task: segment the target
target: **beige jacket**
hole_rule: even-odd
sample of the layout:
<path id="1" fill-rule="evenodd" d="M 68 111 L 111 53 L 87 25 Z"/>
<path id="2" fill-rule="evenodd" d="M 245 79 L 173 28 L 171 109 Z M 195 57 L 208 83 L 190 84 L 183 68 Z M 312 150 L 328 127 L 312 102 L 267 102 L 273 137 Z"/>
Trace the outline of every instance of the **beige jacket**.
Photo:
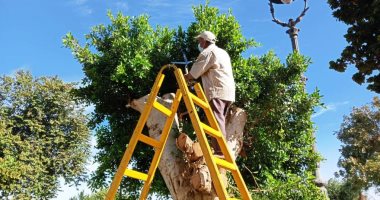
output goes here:
<path id="1" fill-rule="evenodd" d="M 235 100 L 235 84 L 233 76 L 230 58 L 226 51 L 218 47 L 214 44 L 211 44 L 205 49 L 201 52 L 196 61 L 193 65 L 189 73 L 196 79 L 201 76 L 204 90 L 206 96 L 209 101 L 214 98 L 218 98 L 224 100 L 234 102 Z"/>

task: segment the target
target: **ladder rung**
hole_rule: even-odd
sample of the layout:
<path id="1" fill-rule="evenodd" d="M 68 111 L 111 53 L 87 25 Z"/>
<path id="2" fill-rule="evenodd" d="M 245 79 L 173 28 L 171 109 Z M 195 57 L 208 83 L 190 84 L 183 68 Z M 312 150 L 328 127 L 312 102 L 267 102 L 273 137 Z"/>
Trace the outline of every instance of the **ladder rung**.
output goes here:
<path id="1" fill-rule="evenodd" d="M 166 115 L 166 116 L 170 116 L 172 114 L 171 110 L 170 110 L 161 104 L 156 101 L 154 101 L 153 106 L 155 108 L 159 111 Z"/>
<path id="2" fill-rule="evenodd" d="M 204 131 L 213 136 L 218 138 L 222 137 L 222 134 L 218 131 L 207 125 L 201 122 L 200 121 L 201 126 L 204 130 Z"/>
<path id="3" fill-rule="evenodd" d="M 134 170 L 128 169 L 126 169 L 124 173 L 124 175 L 129 177 L 145 181 L 147 180 L 148 176 L 147 174 L 139 172 Z"/>
<path id="4" fill-rule="evenodd" d="M 190 97 L 193 99 L 194 103 L 195 103 L 204 109 L 208 109 L 209 108 L 208 104 L 198 97 L 191 93 L 189 93 Z"/>
<path id="5" fill-rule="evenodd" d="M 153 147 L 160 148 L 161 148 L 161 143 L 155 139 L 154 139 L 143 134 L 139 134 L 138 139 L 143 142 Z"/>
<path id="6" fill-rule="evenodd" d="M 230 170 L 231 171 L 235 171 L 237 169 L 235 165 L 234 164 L 227 161 L 214 156 L 214 161 L 215 159 L 216 164 Z"/>

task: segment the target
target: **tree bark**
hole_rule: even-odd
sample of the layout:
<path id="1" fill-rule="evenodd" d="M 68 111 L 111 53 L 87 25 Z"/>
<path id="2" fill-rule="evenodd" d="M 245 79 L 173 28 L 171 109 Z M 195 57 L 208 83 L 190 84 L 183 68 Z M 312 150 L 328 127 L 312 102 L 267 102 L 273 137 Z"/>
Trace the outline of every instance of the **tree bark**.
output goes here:
<path id="1" fill-rule="evenodd" d="M 360 191 L 359 198 L 357 199 L 362 200 L 367 200 L 367 196 L 364 194 L 362 193 L 364 192 Z"/>
<path id="2" fill-rule="evenodd" d="M 186 171 L 188 163 L 186 162 L 185 155 L 177 148 L 176 141 L 176 130 L 179 130 L 179 126 L 178 117 L 176 116 L 174 121 L 163 153 L 158 167 L 160 172 L 161 173 L 173 199 L 176 200 L 214 200 L 219 199 L 212 188 L 211 193 L 196 191 L 191 184 L 191 177 L 186 176 Z M 247 118 L 246 112 L 240 108 L 232 106 L 229 111 L 226 120 L 227 144 L 229 147 L 235 158 L 239 153 L 242 147 L 244 125 L 245 125 Z M 159 139 L 166 120 L 166 117 L 161 113 L 153 108 L 147 121 L 146 125 L 149 130 L 149 136 L 156 139 Z M 132 108 L 142 113 L 145 104 L 148 98 L 148 95 L 134 100 L 128 105 Z M 158 97 L 157 100 L 169 109 L 173 101 L 174 94 L 165 94 L 162 98 Z M 203 178 L 208 174 L 203 174 Z"/>

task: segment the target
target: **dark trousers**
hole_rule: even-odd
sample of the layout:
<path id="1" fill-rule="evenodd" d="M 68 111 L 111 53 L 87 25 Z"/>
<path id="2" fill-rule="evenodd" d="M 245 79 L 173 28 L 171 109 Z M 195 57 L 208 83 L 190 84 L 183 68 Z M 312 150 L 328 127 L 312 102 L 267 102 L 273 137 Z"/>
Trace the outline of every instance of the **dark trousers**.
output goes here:
<path id="1" fill-rule="evenodd" d="M 226 121 L 227 111 L 231 103 L 230 101 L 222 100 L 223 99 L 213 98 L 215 99 L 211 99 L 209 103 L 212 109 L 219 126 L 225 139 L 226 139 L 227 135 L 225 125 Z M 217 141 L 214 137 L 212 137 L 211 142 L 212 142 L 212 146 L 215 154 L 222 155 L 222 153 Z"/>

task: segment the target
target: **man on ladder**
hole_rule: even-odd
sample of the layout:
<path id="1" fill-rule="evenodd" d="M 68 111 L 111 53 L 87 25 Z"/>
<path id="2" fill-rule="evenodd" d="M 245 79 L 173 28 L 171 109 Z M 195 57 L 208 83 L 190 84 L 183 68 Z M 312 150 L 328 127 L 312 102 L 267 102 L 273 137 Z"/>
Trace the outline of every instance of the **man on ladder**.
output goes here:
<path id="1" fill-rule="evenodd" d="M 251 200 L 251 197 L 233 157 L 228 148 L 225 138 L 226 134 L 225 125 L 225 118 L 228 107 L 235 99 L 235 84 L 233 78 L 230 57 L 226 52 L 215 45 L 216 37 L 210 31 L 206 31 L 197 36 L 200 48 L 204 48 L 190 72 L 184 76 L 181 69 L 171 64 L 163 66 L 157 76 L 142 113 L 140 117 L 124 155 L 112 182 L 106 197 L 107 200 L 113 200 L 123 177 L 126 176 L 144 181 L 144 185 L 141 192 L 140 200 L 146 199 L 165 145 L 179 105 L 182 99 L 185 104 L 205 159 L 208 168 L 210 172 L 215 190 L 219 198 L 224 200 L 231 199 L 222 181 L 221 174 L 228 170 L 230 171 L 243 200 Z M 156 149 L 151 164 L 147 173 L 140 172 L 128 167 L 130 161 L 134 150 L 138 142 L 142 142 Z M 178 89 L 174 98 L 172 105 L 168 108 L 157 101 L 157 96 L 165 77 L 163 73 L 167 68 L 174 72 L 178 85 Z M 162 132 L 159 139 L 152 138 L 143 133 L 143 128 L 147 121 L 148 117 L 153 109 L 162 113 L 166 119 L 165 123 L 162 128 Z M 201 76 L 206 93 L 205 95 L 199 83 L 194 84 L 195 94 L 189 91 L 186 80 L 190 80 Z M 203 110 L 207 118 L 207 122 L 202 122 L 199 118 L 198 112 L 195 106 Z M 206 135 L 216 138 L 212 145 L 215 149 L 213 154 L 209 145 Z"/>
<path id="2" fill-rule="evenodd" d="M 226 51 L 218 47 L 215 43 L 217 40 L 215 35 L 209 31 L 204 31 L 197 36 L 198 46 L 200 53 L 197 59 L 193 65 L 189 73 L 184 75 L 187 81 L 201 77 L 202 81 L 203 89 L 224 137 L 226 138 L 225 122 L 227 111 L 231 103 L 235 101 L 235 84 L 233 76 L 230 57 Z M 212 146 L 216 155 L 221 156 L 223 155 L 219 146 L 215 138 L 212 138 Z"/>

